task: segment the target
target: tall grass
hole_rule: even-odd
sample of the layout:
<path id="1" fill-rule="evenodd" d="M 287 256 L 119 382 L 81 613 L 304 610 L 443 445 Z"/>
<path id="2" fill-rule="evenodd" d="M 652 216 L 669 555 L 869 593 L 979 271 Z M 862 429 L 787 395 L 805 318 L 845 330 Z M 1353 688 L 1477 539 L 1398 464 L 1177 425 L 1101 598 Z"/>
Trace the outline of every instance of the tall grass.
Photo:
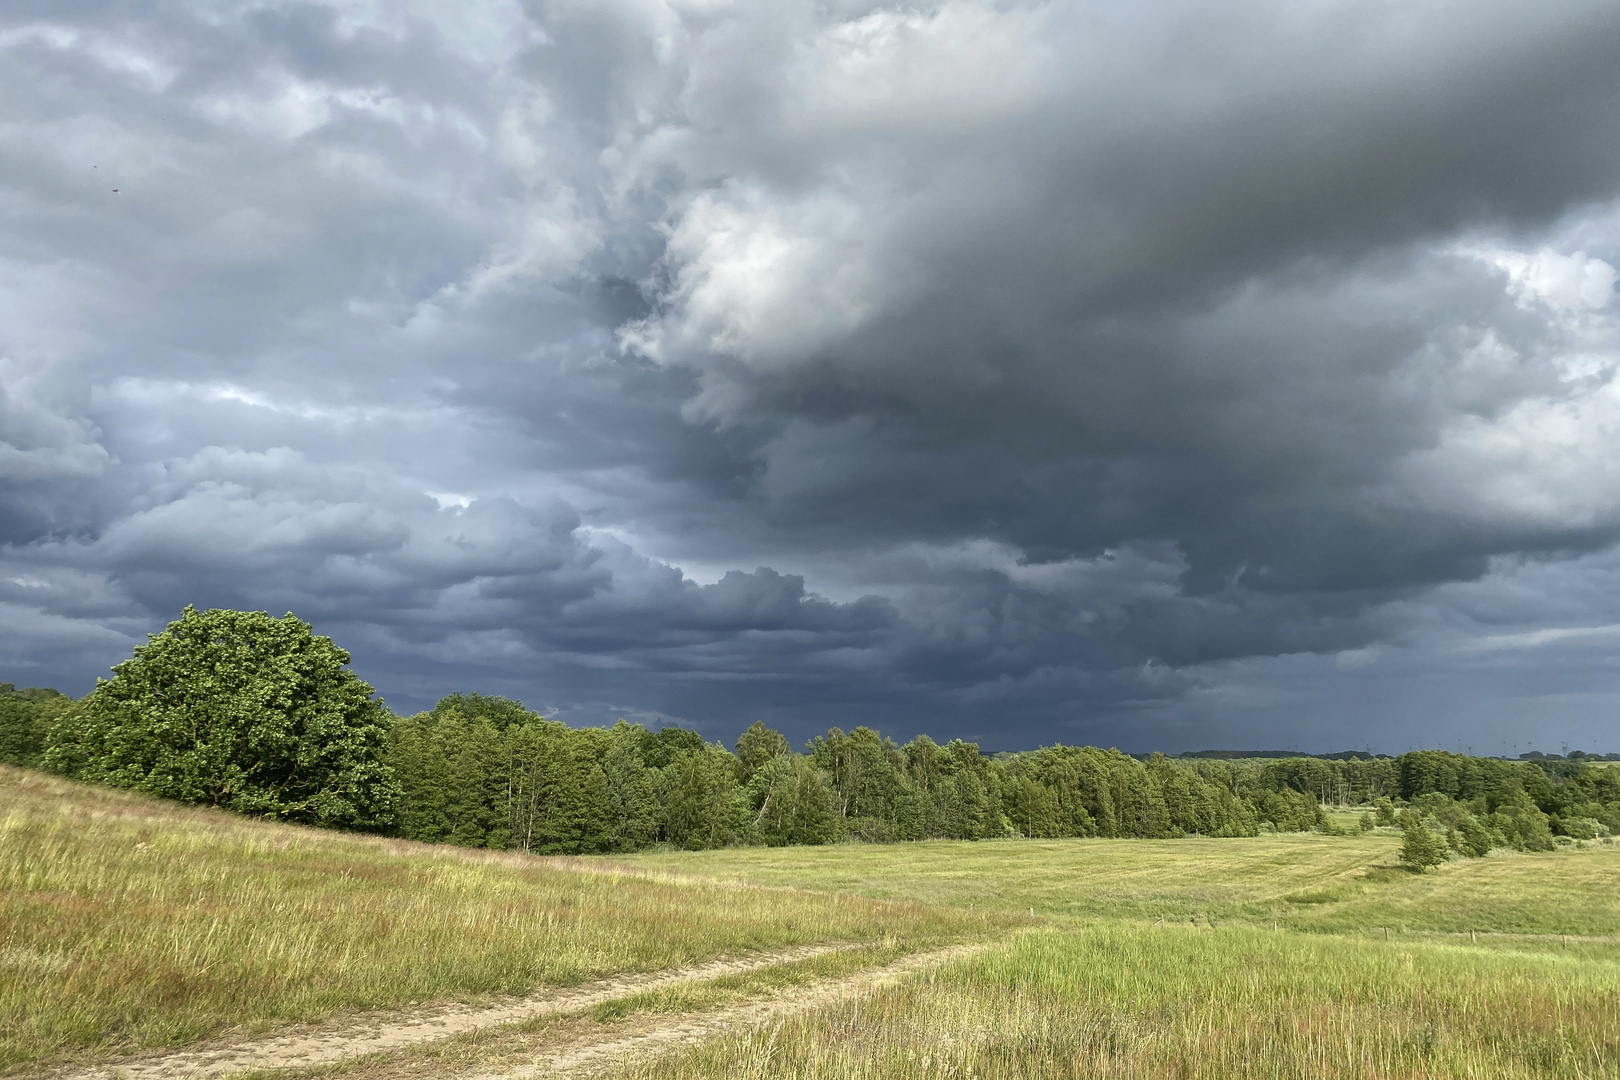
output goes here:
<path id="1" fill-rule="evenodd" d="M 114 1050 L 183 1044 L 231 1028 L 320 1019 L 340 1010 L 391 1006 L 457 996 L 515 993 L 622 971 L 659 969 L 721 955 L 829 940 L 930 942 L 984 929 L 994 921 L 984 916 L 850 897 L 558 869 L 537 858 L 434 847 L 252 821 L 0 767 L 0 1068 L 76 1055 L 101 1057 Z"/>
<path id="2" fill-rule="evenodd" d="M 1620 951 L 1609 945 L 1514 953 L 1429 940 L 1355 940 L 1259 929 L 1107 924 L 1085 929 L 1047 930 L 849 1003 L 618 1072 L 620 1080 L 743 1078 L 810 1080 L 957 1078 L 1263 1078 L 1620 1077 Z"/>

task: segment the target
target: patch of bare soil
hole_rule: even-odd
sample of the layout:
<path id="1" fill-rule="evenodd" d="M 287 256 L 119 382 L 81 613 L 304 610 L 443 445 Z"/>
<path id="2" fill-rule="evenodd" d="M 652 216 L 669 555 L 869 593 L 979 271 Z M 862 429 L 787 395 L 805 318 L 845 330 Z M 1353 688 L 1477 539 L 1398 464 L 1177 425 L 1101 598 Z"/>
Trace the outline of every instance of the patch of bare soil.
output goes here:
<path id="1" fill-rule="evenodd" d="M 760 999 L 705 1012 L 644 1016 L 635 1021 L 606 1027 L 579 1025 L 553 1032 L 550 1045 L 531 1053 L 528 1061 L 470 1074 L 471 1080 L 544 1080 L 591 1077 L 628 1062 L 747 1028 L 765 1026 L 795 1014 L 837 1004 L 893 982 L 912 971 L 952 960 L 987 947 L 988 942 L 957 946 L 908 956 L 885 966 L 851 976 L 787 990 Z"/>
<path id="2" fill-rule="evenodd" d="M 711 962 L 651 973 L 621 976 L 488 1005 L 449 1005 L 406 1012 L 392 1011 L 356 1022 L 303 1027 L 255 1041 L 207 1046 L 162 1055 L 126 1058 L 87 1069 L 54 1074 L 53 1080 L 176 1080 L 204 1080 L 246 1070 L 306 1068 L 407 1047 L 489 1027 L 574 1012 L 633 993 L 661 988 L 672 984 L 746 972 L 855 947 L 851 942 L 802 947 Z"/>

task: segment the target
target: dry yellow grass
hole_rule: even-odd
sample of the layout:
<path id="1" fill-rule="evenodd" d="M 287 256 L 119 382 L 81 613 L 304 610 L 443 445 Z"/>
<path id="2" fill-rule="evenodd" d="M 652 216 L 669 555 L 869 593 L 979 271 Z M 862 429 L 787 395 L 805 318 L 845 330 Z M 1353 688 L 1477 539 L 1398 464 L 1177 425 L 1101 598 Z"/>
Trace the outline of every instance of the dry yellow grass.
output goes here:
<path id="1" fill-rule="evenodd" d="M 243 819 L 0 767 L 0 1067 L 135 1048 L 183 1044 L 227 1030 L 318 1019 L 343 1010 L 378 1008 L 444 998 L 517 993 L 616 972 L 655 970 L 713 957 L 819 941 L 937 941 L 981 930 L 993 920 L 913 904 L 556 868 L 544 860 L 340 834 Z"/>

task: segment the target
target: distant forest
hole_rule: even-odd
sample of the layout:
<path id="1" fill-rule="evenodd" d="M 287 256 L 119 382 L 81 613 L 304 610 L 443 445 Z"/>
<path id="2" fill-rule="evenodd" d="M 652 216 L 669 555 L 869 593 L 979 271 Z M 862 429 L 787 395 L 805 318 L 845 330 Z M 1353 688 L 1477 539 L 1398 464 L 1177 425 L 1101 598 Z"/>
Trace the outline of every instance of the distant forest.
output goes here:
<path id="1" fill-rule="evenodd" d="M 1507 761 L 1432 750 L 1387 757 L 1340 755 L 1330 758 L 1136 757 L 1107 748 L 1058 746 L 990 756 L 960 739 L 941 744 L 923 735 L 901 745 L 869 728 L 831 729 L 796 752 L 782 735 L 757 722 L 730 749 L 677 726 L 656 731 L 622 721 L 610 728 L 569 728 L 507 699 L 469 693 L 447 696 L 430 711 L 403 718 L 382 713 L 371 780 L 375 812 L 346 824 L 422 841 L 551 854 L 620 853 L 662 843 L 693 850 L 737 844 L 777 845 L 1012 837 L 1174 838 L 1252 836 L 1263 832 L 1336 831 L 1328 806 L 1365 807 L 1358 828 L 1424 822 L 1458 855 L 1481 855 L 1496 847 L 1543 851 L 1620 832 L 1620 768 L 1580 761 Z M 54 691 L 0 686 L 0 762 L 296 820 L 338 821 L 209 793 L 206 784 L 181 789 L 158 784 L 156 767 L 96 767 L 86 753 L 75 701 Z"/>

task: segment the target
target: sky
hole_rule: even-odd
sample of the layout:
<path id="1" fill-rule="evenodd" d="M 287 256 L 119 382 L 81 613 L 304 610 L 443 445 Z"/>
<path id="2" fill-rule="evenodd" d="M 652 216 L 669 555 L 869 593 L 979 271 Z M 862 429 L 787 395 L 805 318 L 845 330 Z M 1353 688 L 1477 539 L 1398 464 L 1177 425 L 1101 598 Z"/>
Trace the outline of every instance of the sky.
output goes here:
<path id="1" fill-rule="evenodd" d="M 1139 0 L 1095 3 L 628 0 L 253 2 L 14 0 L 0 11 L 0 680 L 81 694 L 188 605 L 293 612 L 352 652 L 354 669 L 402 712 L 464 689 L 510 696 L 570 723 L 680 723 L 727 742 L 756 719 L 801 740 L 832 726 L 969 738 L 994 751 L 1066 742 L 1128 749 L 1620 751 L 1620 4 L 1475 0 Z"/>

